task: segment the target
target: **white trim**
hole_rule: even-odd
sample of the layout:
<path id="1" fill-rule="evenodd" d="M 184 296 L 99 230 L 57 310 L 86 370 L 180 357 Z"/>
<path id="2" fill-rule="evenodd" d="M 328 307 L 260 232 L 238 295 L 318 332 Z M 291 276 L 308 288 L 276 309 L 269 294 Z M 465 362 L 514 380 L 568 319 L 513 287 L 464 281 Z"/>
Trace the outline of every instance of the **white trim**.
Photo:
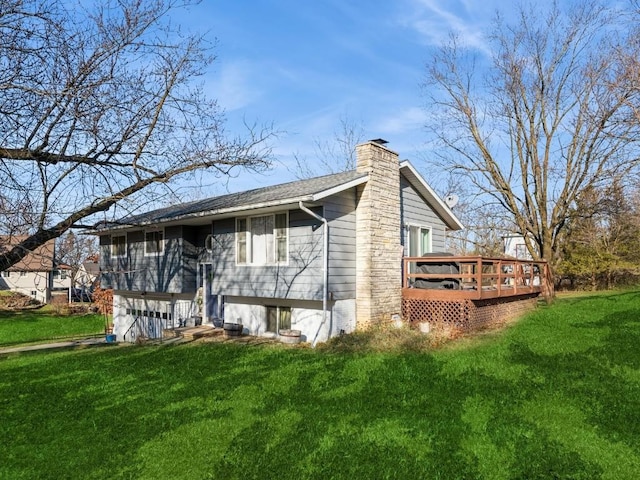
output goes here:
<path id="1" fill-rule="evenodd" d="M 362 177 L 351 181 L 312 195 L 312 201 L 317 201 L 357 186 L 367 182 L 369 179 L 369 175 L 364 173 Z"/>
<path id="2" fill-rule="evenodd" d="M 287 210 L 270 213 L 234 217 L 234 240 L 235 262 L 236 266 L 245 266 L 249 267 L 262 266 L 287 266 L 289 263 L 290 228 L 289 211 Z M 273 262 L 266 262 L 254 263 L 251 261 L 253 256 L 252 248 L 254 243 L 251 231 L 251 220 L 257 218 L 263 217 L 273 217 L 272 241 L 273 245 Z M 279 215 L 285 215 L 286 231 L 286 259 L 283 261 L 278 261 L 278 245 L 276 231 L 276 217 Z M 246 235 L 245 242 L 245 262 L 238 262 L 238 232 L 238 221 L 243 220 L 247 223 L 244 231 Z"/>
<path id="3" fill-rule="evenodd" d="M 427 201 L 435 212 L 442 218 L 447 226 L 451 230 L 462 230 L 464 226 L 452 211 L 427 183 L 408 160 L 405 160 L 400 163 L 400 171 L 404 176 L 418 191 Z"/>
<path id="4" fill-rule="evenodd" d="M 405 246 L 405 250 L 406 256 L 411 256 L 410 249 L 411 251 L 411 236 L 410 231 L 412 226 L 419 229 L 419 234 L 423 230 L 428 230 L 429 234 L 429 238 L 428 252 L 422 252 L 418 253 L 418 256 L 422 256 L 426 253 L 433 253 L 433 235 L 434 229 L 432 226 L 415 223 L 405 223 L 404 225 L 406 245 Z"/>

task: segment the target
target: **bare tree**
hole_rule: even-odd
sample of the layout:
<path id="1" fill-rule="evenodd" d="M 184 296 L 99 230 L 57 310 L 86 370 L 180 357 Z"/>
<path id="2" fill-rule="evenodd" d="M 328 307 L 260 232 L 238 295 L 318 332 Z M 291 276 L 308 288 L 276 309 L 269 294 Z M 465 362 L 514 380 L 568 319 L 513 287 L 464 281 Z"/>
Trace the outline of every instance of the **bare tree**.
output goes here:
<path id="1" fill-rule="evenodd" d="M 236 167 L 259 169 L 268 166 L 270 150 L 266 141 L 271 134 L 269 130 L 250 128 L 245 138 L 228 138 L 224 130 L 224 114 L 197 83 L 214 59 L 206 37 L 184 33 L 170 22 L 171 13 L 192 3 L 188 0 L 155 0 L 83 2 L 60 0 L 0 0 L 0 218 L 5 234 L 28 232 L 28 238 L 0 258 L 0 270 L 4 270 L 36 247 L 91 219 L 128 199 L 147 202 L 171 181 L 206 170 L 223 177 Z"/>
<path id="2" fill-rule="evenodd" d="M 439 50 L 428 67 L 425 88 L 434 121 L 428 127 L 440 141 L 439 163 L 463 178 L 476 190 L 482 203 L 495 205 L 509 220 L 512 229 L 523 235 L 533 258 L 555 262 L 559 236 L 571 215 L 581 192 L 621 177 L 637 165 L 637 143 L 640 138 L 639 122 L 631 120 L 639 95 L 637 70 L 624 60 L 638 38 L 624 35 L 629 31 L 628 17 L 594 1 L 574 2 L 563 12 L 556 2 L 547 10 L 538 3 L 521 6 L 516 23 L 510 25 L 497 15 L 492 35 L 487 38 L 491 53 L 490 58 L 475 56 L 452 36 L 450 42 Z M 489 73 L 484 77 L 476 74 L 480 67 Z"/>
<path id="3" fill-rule="evenodd" d="M 364 130 L 361 124 L 355 122 L 346 115 L 340 117 L 340 130 L 334 131 L 332 139 L 322 139 L 318 138 L 314 140 L 314 159 L 310 160 L 297 152 L 294 156 L 296 163 L 296 176 L 301 179 L 327 174 L 338 173 L 355 169 L 356 165 L 355 146 L 364 140 Z"/>
<path id="4" fill-rule="evenodd" d="M 97 241 L 96 237 L 87 235 L 78 235 L 70 231 L 58 239 L 55 251 L 56 262 L 64 264 L 70 267 L 71 271 L 71 286 L 75 286 L 78 274 L 84 262 L 91 260 L 97 260 L 99 255 Z"/>

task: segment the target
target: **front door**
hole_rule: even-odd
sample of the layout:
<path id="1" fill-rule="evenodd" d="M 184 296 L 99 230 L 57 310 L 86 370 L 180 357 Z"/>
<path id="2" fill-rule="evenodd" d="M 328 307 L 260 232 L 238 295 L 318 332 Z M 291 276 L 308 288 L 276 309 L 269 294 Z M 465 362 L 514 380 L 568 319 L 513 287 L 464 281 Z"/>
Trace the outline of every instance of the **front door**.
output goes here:
<path id="1" fill-rule="evenodd" d="M 220 318 L 221 313 L 218 301 L 218 295 L 213 294 L 213 271 L 212 264 L 200 264 L 199 269 L 199 284 L 198 286 L 202 288 L 202 311 L 200 312 L 205 322 L 212 323 L 217 323 L 216 320 Z"/>

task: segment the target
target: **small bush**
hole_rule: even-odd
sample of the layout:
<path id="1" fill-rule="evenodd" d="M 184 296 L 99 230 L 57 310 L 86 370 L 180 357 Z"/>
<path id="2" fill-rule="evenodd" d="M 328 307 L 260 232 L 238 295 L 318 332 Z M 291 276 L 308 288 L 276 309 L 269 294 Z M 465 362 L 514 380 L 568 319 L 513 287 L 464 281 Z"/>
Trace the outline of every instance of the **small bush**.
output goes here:
<path id="1" fill-rule="evenodd" d="M 106 315 L 113 313 L 113 289 L 104 289 L 97 287 L 93 293 L 93 300 L 97 308 L 99 313 Z"/>
<path id="2" fill-rule="evenodd" d="M 56 295 L 51 298 L 50 304 L 54 312 L 58 315 L 62 315 L 67 316 L 71 314 L 71 311 L 67 297 L 63 295 Z"/>

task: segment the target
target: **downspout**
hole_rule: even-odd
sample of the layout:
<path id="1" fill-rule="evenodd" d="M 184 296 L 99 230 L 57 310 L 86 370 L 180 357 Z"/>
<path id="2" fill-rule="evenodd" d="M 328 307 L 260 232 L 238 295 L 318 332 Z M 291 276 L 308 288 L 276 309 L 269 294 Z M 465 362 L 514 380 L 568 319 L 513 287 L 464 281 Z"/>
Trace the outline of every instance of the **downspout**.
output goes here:
<path id="1" fill-rule="evenodd" d="M 312 343 L 312 347 L 315 348 L 317 341 L 319 332 L 326 322 L 328 311 L 327 312 L 328 300 L 328 278 L 329 266 L 328 264 L 329 260 L 328 256 L 329 244 L 329 228 L 328 221 L 324 218 L 318 215 L 305 206 L 302 201 L 299 201 L 299 208 L 306 213 L 323 223 L 323 251 L 323 312 L 321 324 L 317 331 Z"/>

